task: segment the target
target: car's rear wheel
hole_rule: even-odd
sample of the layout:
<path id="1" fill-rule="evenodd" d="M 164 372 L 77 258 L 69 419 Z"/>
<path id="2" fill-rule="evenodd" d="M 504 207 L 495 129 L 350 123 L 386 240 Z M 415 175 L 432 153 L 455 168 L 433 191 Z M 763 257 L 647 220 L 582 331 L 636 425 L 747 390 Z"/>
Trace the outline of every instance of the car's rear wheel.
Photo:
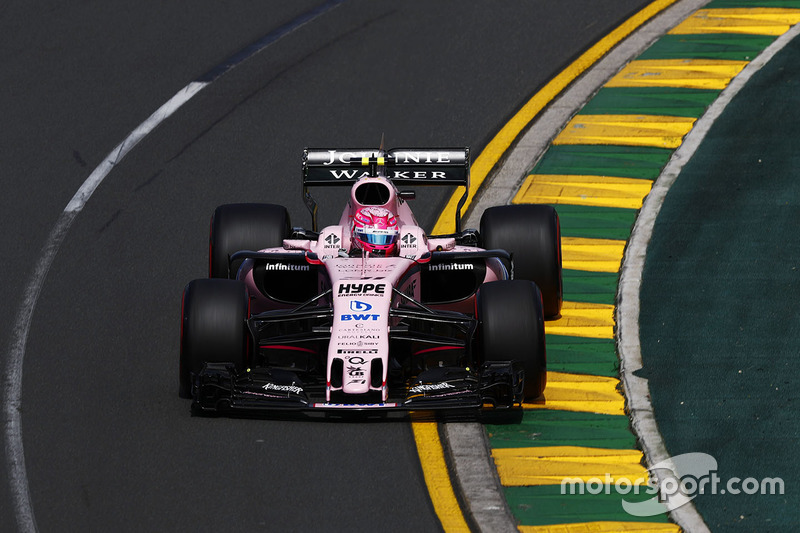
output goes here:
<path id="1" fill-rule="evenodd" d="M 526 205 L 497 206 L 487 209 L 482 216 L 480 226 L 481 246 L 486 249 L 503 249 L 511 254 L 513 265 L 513 278 L 533 281 L 542 292 L 544 315 L 548 317 L 557 317 L 560 313 L 563 297 L 560 225 L 557 212 L 553 207 L 546 205 Z"/>
<path id="2" fill-rule="evenodd" d="M 284 239 L 289 237 L 291 233 L 290 219 L 286 207 L 271 204 L 244 203 L 246 204 L 228 204 L 217 207 L 211 219 L 209 239 L 209 277 L 235 279 L 241 260 L 229 265 L 229 255 L 242 250 L 256 250 L 281 246 Z"/>
<path id="3" fill-rule="evenodd" d="M 541 294 L 536 285 L 528 280 L 507 280 L 487 283 L 482 286 L 477 295 L 479 325 L 478 336 L 479 349 L 484 361 L 518 361 L 522 363 L 525 371 L 524 388 L 524 397 L 531 400 L 542 395 L 546 385 L 546 358 L 544 324 Z"/>
<path id="4" fill-rule="evenodd" d="M 198 279 L 189 283 L 184 290 L 182 304 L 182 317 L 180 351 L 179 396 L 186 398 L 191 397 L 191 373 L 199 373 L 205 363 L 210 362 L 221 363 L 228 362 L 233 363 L 238 370 L 244 369 L 247 363 L 248 347 L 247 321 L 249 301 L 245 283 L 234 280 L 210 279 Z"/>

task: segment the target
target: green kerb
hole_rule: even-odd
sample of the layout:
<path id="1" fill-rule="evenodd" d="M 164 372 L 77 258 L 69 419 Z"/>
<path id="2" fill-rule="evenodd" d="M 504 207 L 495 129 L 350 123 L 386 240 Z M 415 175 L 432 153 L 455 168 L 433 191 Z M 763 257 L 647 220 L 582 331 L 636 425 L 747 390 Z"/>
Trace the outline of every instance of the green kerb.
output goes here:
<path id="1" fill-rule="evenodd" d="M 555 145 L 550 147 L 538 165 L 533 169 L 532 174 L 598 175 L 603 176 L 656 179 L 674 150 L 664 148 L 591 145 Z"/>
<path id="2" fill-rule="evenodd" d="M 680 88 L 604 88 L 582 109 L 581 114 L 626 114 L 635 115 L 639 114 L 663 116 L 694 117 L 699 117 L 721 92 L 716 90 L 700 90 Z"/>
<path id="3" fill-rule="evenodd" d="M 599 521 L 647 522 L 658 523 L 668 523 L 666 513 L 648 517 L 636 517 L 625 512 L 622 506 L 622 499 L 632 502 L 644 501 L 654 497 L 642 488 L 639 495 L 617 493 L 612 484 L 610 494 L 605 494 L 605 486 L 599 494 L 563 494 L 561 485 L 504 488 L 506 496 L 513 513 L 522 525 L 544 525 Z M 569 487 L 563 490 L 569 491 Z"/>
<path id="4" fill-rule="evenodd" d="M 629 428 L 629 419 L 623 415 L 608 415 L 589 413 L 536 409 L 525 411 L 522 422 L 518 424 L 500 425 L 485 425 L 492 448 L 512 448 L 554 446 L 574 446 L 610 449 L 635 449 L 635 439 Z"/>

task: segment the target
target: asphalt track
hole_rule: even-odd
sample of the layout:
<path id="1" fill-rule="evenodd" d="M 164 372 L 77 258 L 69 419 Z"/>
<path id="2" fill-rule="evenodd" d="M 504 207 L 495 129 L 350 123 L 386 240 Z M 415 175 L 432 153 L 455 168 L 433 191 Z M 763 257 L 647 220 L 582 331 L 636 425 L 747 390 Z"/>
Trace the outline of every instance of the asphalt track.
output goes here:
<path id="1" fill-rule="evenodd" d="M 384 133 L 390 145 L 469 145 L 476 153 L 527 97 L 577 55 L 646 2 L 630 0 L 601 5 L 587 1 L 474 3 L 374 2 L 350 0 L 290 34 L 218 79 L 144 140 L 109 175 L 69 230 L 38 296 L 25 351 L 21 412 L 25 464 L 36 525 L 40 531 L 242 530 L 350 530 L 366 523 L 386 531 L 431 530 L 439 527 L 426 492 L 408 423 L 195 419 L 176 395 L 179 297 L 186 281 L 205 275 L 208 218 L 216 204 L 253 199 L 285 204 L 299 226 L 309 221 L 300 200 L 299 167 L 301 147 L 375 145 Z M 323 2 L 193 2 L 191 9 L 159 3 L 124 6 L 114 3 L 61 4 L 8 2 L 0 15 L 0 54 L 4 66 L 2 112 L 2 224 L 3 274 L 0 341 L 10 347 L 30 272 L 64 206 L 111 149 L 179 90 L 246 47 Z M 12 485 L 0 484 L 0 531 L 18 530 Z M 424 193 L 414 207 L 430 227 L 446 194 Z M 336 201 L 323 205 L 322 224 L 336 216 Z M 10 354 L 4 347 L 3 369 Z"/>

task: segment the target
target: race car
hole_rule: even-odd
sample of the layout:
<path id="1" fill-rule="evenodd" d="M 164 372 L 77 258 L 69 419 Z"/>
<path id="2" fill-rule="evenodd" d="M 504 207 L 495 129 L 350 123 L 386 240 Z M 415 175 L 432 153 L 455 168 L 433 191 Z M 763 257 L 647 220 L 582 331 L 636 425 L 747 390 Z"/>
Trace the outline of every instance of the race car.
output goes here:
<path id="1" fill-rule="evenodd" d="M 390 149 L 308 149 L 304 149 L 302 195 L 311 215 L 311 230 L 292 226 L 285 206 L 253 203 L 219 205 L 211 219 L 209 245 L 209 278 L 192 280 L 183 291 L 179 381 L 179 396 L 192 399 L 192 411 L 199 414 L 281 410 L 392 410 L 511 408 L 542 395 L 546 384 L 545 318 L 559 316 L 562 300 L 560 228 L 557 211 L 548 205 L 508 205 L 489 208 L 482 216 L 479 229 L 461 229 L 460 212 L 469 191 L 469 148 Z M 434 185 L 465 188 L 455 215 L 455 234 L 430 236 L 418 225 L 410 206 L 417 192 L 397 188 Z M 316 204 L 310 187 L 350 186 L 350 196 L 337 225 L 318 229 Z"/>

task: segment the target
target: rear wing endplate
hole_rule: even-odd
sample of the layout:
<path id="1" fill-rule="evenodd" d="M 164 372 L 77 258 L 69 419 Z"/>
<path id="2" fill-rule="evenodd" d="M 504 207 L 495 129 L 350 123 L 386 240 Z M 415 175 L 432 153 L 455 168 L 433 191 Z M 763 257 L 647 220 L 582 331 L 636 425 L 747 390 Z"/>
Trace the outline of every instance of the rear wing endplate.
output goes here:
<path id="1" fill-rule="evenodd" d="M 399 185 L 427 186 L 436 185 L 465 187 L 456 211 L 456 231 L 461 232 L 460 213 L 469 193 L 469 148 L 438 148 L 420 149 L 398 148 L 387 150 L 365 149 L 321 149 L 305 148 L 303 160 L 303 198 L 312 216 L 313 230 L 317 232 L 316 221 L 317 205 L 309 191 L 310 186 L 350 186 L 362 177 L 373 176 L 384 176 Z"/>

